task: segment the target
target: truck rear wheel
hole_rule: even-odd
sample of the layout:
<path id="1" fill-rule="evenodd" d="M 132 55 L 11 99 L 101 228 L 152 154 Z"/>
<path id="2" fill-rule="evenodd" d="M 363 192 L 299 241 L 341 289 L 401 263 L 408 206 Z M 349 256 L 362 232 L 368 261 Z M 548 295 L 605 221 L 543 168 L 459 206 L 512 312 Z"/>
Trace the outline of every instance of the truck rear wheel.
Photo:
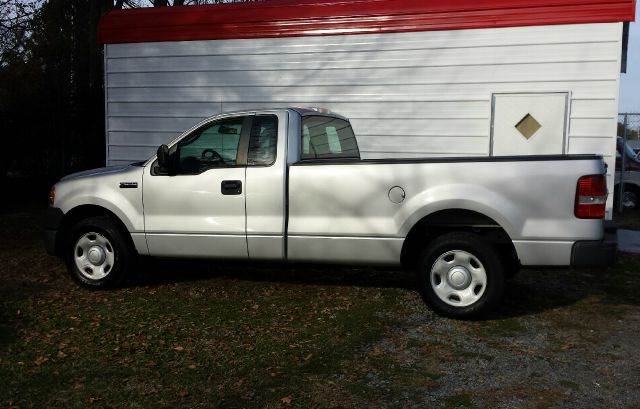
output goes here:
<path id="1" fill-rule="evenodd" d="M 118 285 L 124 279 L 135 256 L 127 238 L 121 230 L 118 224 L 108 217 L 90 217 L 79 221 L 70 229 L 64 251 L 64 256 L 68 271 L 74 280 L 86 287 L 96 289 L 112 287 Z"/>
<path id="2" fill-rule="evenodd" d="M 505 280 L 504 267 L 497 251 L 480 236 L 472 233 L 460 232 L 453 232 L 441 236 L 431 241 L 422 253 L 418 265 L 418 274 L 420 281 L 420 289 L 423 299 L 435 312 L 448 317 L 463 319 L 477 318 L 493 310 L 500 302 L 504 292 Z"/>

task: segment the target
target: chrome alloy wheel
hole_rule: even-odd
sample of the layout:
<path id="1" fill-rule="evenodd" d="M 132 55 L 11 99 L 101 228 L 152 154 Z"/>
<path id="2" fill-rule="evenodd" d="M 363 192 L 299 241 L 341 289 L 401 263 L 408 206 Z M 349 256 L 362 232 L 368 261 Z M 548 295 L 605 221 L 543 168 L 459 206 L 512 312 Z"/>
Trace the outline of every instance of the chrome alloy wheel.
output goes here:
<path id="1" fill-rule="evenodd" d="M 462 250 L 451 250 L 439 256 L 431 267 L 430 278 L 431 285 L 435 293 L 443 302 L 456 307 L 465 307 L 471 305 L 480 299 L 485 291 L 487 283 L 487 275 L 483 265 L 477 258 L 470 253 Z"/>
<path id="2" fill-rule="evenodd" d="M 82 235 L 77 241 L 74 247 L 74 260 L 78 269 L 83 276 L 90 280 L 99 280 L 107 276 L 109 272 L 113 269 L 115 259 L 115 255 L 113 247 L 107 238 L 99 233 L 93 232 L 89 232 Z"/>

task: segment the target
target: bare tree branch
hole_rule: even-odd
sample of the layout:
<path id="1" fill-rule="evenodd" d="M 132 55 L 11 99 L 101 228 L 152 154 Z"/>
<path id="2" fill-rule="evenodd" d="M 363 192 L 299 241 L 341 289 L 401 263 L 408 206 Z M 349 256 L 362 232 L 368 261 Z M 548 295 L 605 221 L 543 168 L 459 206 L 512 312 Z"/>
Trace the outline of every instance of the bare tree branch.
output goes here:
<path id="1" fill-rule="evenodd" d="M 40 6 L 43 0 L 0 0 L 0 67 L 4 67 L 8 59 L 21 59 L 25 49 L 25 42 L 29 37 L 30 23 L 35 12 Z"/>

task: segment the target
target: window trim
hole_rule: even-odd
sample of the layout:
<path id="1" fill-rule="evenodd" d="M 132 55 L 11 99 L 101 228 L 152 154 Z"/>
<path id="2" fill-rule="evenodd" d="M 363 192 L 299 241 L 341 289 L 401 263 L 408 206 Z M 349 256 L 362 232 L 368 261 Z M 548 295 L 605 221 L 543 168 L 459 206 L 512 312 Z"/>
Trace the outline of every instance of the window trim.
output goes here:
<path id="1" fill-rule="evenodd" d="M 298 143 L 298 162 L 313 161 L 333 161 L 337 160 L 350 161 L 361 161 L 360 152 L 358 142 L 352 127 L 348 119 L 329 115 L 301 115 L 300 126 L 300 135 Z M 303 158 L 303 145 L 304 123 L 305 118 L 316 118 L 314 117 L 326 118 L 330 118 L 344 121 L 348 123 L 354 135 L 354 141 L 356 149 L 358 153 L 357 156 L 326 157 L 322 158 Z"/>

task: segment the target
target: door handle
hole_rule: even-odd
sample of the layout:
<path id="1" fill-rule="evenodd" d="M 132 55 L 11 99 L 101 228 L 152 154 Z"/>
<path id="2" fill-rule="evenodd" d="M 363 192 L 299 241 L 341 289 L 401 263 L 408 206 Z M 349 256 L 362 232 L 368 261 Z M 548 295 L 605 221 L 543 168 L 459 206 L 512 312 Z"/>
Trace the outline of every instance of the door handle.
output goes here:
<path id="1" fill-rule="evenodd" d="M 221 193 L 224 195 L 238 195 L 242 193 L 242 182 L 239 180 L 225 180 L 221 182 Z"/>

